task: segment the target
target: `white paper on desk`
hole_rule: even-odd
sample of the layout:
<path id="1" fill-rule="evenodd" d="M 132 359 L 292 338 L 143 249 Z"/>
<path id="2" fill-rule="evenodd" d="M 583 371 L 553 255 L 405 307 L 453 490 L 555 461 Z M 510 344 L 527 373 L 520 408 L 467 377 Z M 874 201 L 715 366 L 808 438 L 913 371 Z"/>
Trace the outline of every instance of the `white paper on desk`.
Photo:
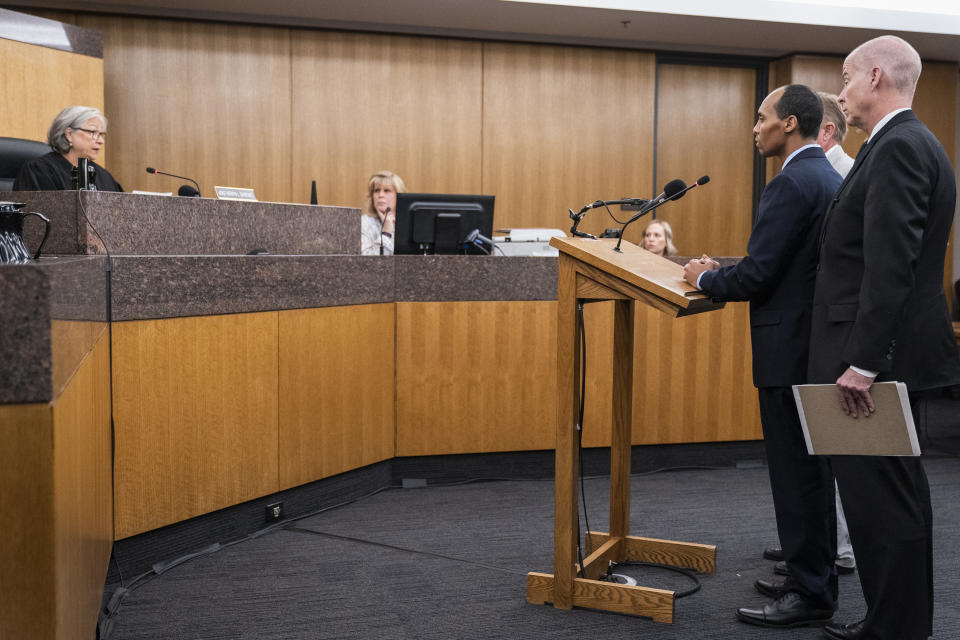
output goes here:
<path id="1" fill-rule="evenodd" d="M 844 414 L 840 406 L 836 385 L 793 385 L 793 391 L 809 455 L 868 455 L 891 456 L 917 456 L 921 454 L 912 414 L 906 384 L 898 382 L 884 382 L 873 384 L 870 390 L 876 410 L 869 418 L 853 418 Z"/>

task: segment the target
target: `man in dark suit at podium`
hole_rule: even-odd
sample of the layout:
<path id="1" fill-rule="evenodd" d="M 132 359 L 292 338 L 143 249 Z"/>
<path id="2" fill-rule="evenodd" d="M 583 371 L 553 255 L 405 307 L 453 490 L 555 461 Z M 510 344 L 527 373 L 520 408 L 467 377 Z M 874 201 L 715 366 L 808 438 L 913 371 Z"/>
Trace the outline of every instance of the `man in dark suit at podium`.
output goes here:
<path id="1" fill-rule="evenodd" d="M 738 609 L 738 618 L 747 623 L 777 628 L 826 623 L 833 615 L 837 600 L 835 495 L 832 472 L 826 458 L 808 455 L 790 385 L 807 383 L 807 362 L 817 247 L 823 215 L 841 181 L 816 141 L 823 113 L 820 97 L 804 85 L 792 85 L 773 91 L 761 104 L 753 131 L 758 150 L 763 157 L 779 157 L 784 169 L 766 185 L 761 197 L 757 218 L 747 246 L 748 255 L 738 264 L 722 268 L 707 256 L 688 262 L 683 277 L 718 300 L 750 302 L 754 384 L 758 387 L 761 418 L 779 536 L 790 575 L 783 584 L 758 579 L 756 589 L 776 599 L 764 607 Z"/>
<path id="2" fill-rule="evenodd" d="M 956 201 L 956 181 L 944 148 L 910 109 L 921 68 L 920 56 L 908 43 L 894 36 L 882 36 L 861 45 L 846 58 L 842 70 L 843 89 L 838 98 L 849 124 L 868 132 L 868 138 L 826 214 L 820 247 L 814 303 L 809 367 L 811 383 L 837 384 L 840 406 L 848 415 L 868 417 L 875 409 L 869 390 L 875 380 L 894 380 L 906 383 L 916 421 L 922 416 L 926 395 L 960 382 L 960 373 L 942 281 L 945 254 Z M 834 456 L 833 465 L 846 514 L 868 609 L 864 621 L 824 628 L 829 638 L 923 640 L 932 634 L 933 596 L 932 567 L 932 512 L 928 482 L 919 457 Z"/>

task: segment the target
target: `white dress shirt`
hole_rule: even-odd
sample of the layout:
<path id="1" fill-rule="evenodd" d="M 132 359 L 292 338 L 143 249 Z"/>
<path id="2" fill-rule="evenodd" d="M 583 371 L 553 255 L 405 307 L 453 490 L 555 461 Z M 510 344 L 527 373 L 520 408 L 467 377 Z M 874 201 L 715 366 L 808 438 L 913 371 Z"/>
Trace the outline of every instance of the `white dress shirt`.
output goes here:
<path id="1" fill-rule="evenodd" d="M 846 177 L 852 167 L 854 162 L 854 158 L 848 155 L 840 145 L 837 144 L 824 153 L 833 167 L 842 177 Z"/>

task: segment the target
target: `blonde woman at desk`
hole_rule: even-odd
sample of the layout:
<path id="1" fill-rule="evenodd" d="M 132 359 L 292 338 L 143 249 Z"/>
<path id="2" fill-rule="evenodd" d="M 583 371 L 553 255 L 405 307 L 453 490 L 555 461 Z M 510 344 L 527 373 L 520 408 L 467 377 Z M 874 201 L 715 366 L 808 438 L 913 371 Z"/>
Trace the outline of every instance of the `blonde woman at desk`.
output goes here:
<path id="1" fill-rule="evenodd" d="M 394 247 L 395 218 L 397 194 L 407 192 L 403 179 L 392 172 L 384 170 L 374 174 L 368 182 L 368 191 L 361 218 L 361 255 L 392 255 Z"/>
<path id="2" fill-rule="evenodd" d="M 643 235 L 642 248 L 656 254 L 664 257 L 676 255 L 677 250 L 673 243 L 673 236 L 672 229 L 668 222 L 661 220 L 654 220 L 648 224 L 644 231 Z"/>

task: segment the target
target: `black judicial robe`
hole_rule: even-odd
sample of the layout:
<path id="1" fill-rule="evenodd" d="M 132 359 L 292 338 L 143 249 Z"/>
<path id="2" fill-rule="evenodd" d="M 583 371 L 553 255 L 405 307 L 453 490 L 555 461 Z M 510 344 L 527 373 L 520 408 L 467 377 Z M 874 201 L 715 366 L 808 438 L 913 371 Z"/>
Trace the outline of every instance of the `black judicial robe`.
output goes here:
<path id="1" fill-rule="evenodd" d="M 57 152 L 52 152 L 28 161 L 22 166 L 13 186 L 13 191 L 36 191 L 71 190 L 71 171 L 73 167 L 67 159 Z M 94 183 L 97 190 L 119 192 L 123 191 L 122 187 L 118 184 L 107 170 L 94 162 L 90 161 L 95 168 Z"/>

